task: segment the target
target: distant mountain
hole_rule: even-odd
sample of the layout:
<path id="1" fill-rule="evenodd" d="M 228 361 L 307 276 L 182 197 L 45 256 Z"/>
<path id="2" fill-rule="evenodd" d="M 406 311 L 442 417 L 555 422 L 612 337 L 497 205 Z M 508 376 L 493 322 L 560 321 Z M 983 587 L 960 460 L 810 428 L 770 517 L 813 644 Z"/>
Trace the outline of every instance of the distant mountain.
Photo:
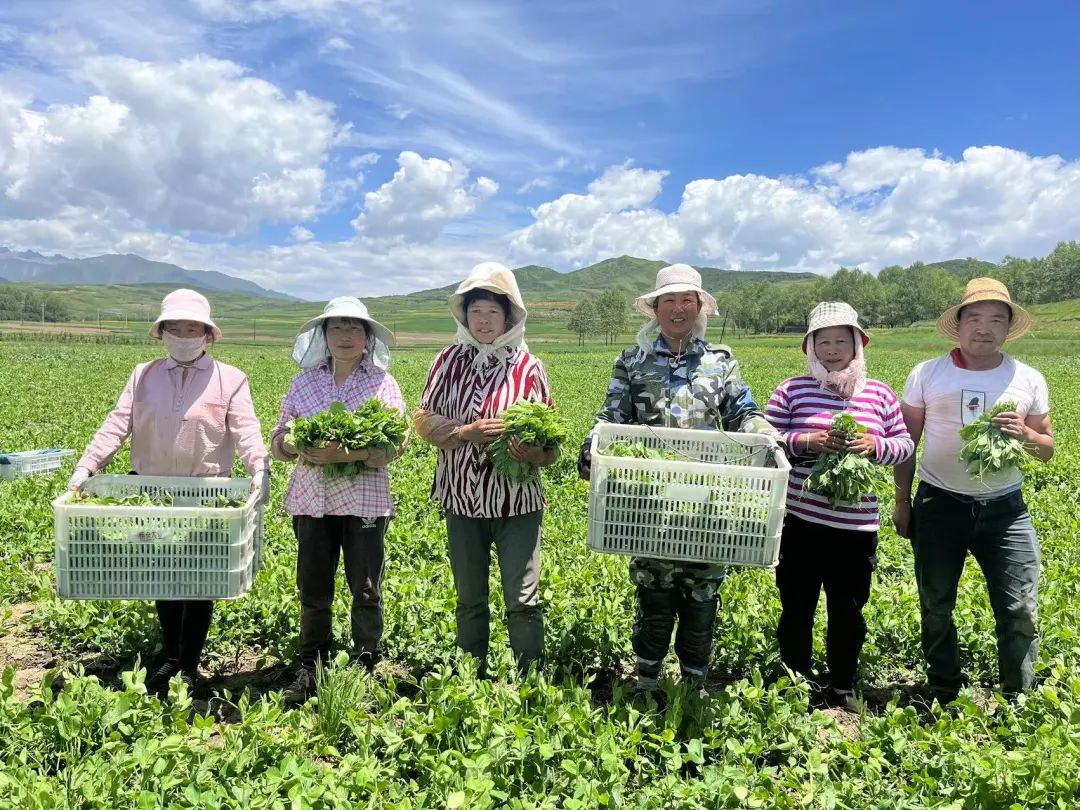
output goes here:
<path id="1" fill-rule="evenodd" d="M 991 262 L 968 257 L 964 259 L 953 259 L 926 264 L 927 267 L 943 269 L 953 275 L 961 277 L 987 276 L 1000 266 Z"/>
<path id="2" fill-rule="evenodd" d="M 621 287 L 629 294 L 638 295 L 652 289 L 657 271 L 666 265 L 665 261 L 623 256 L 604 260 L 583 268 L 563 273 L 547 267 L 532 265 L 516 268 L 514 272 L 523 296 L 543 302 L 574 301 L 587 294 L 599 294 L 611 287 Z M 704 287 L 711 291 L 717 291 L 745 282 L 769 281 L 776 282 L 792 282 L 816 278 L 816 274 L 801 272 L 766 271 L 736 271 L 707 267 L 699 267 Z M 418 305 L 437 302 L 443 304 L 457 287 L 456 283 L 443 287 L 425 290 L 404 295 L 370 299 L 383 305 L 392 304 Z"/>
<path id="3" fill-rule="evenodd" d="M 75 259 L 57 254 L 45 256 L 32 251 L 15 252 L 0 246 L 0 275 L 12 282 L 59 285 L 167 284 L 221 292 L 237 292 L 259 297 L 286 300 L 300 300 L 291 296 L 263 288 L 258 284 L 215 271 L 188 270 L 176 265 L 148 260 L 132 254 L 108 254 L 82 259 Z"/>

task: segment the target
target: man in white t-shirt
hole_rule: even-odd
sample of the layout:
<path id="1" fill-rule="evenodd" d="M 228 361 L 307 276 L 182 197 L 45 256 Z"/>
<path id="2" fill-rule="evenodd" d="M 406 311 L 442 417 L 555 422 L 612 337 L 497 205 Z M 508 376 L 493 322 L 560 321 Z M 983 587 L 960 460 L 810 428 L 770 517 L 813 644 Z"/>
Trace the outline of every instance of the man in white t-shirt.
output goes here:
<path id="1" fill-rule="evenodd" d="M 937 323 L 940 333 L 959 344 L 951 353 L 917 365 L 907 380 L 900 407 L 912 439 L 917 445 L 924 435 L 927 443 L 919 465 L 920 485 L 912 503 L 911 491 L 915 468 L 914 459 L 895 467 L 896 505 L 893 520 L 899 534 L 912 540 L 921 610 L 921 633 L 930 690 L 943 705 L 955 698 L 965 682 L 953 614 L 960 576 L 969 550 L 982 569 L 995 618 L 1000 681 L 1003 693 L 1011 696 L 1031 686 L 1038 649 L 1036 621 L 1040 547 L 1021 492 L 1022 472 L 1013 468 L 975 478 L 960 459 L 961 429 L 1001 402 L 1016 402 L 1017 409 L 994 417 L 993 421 L 1003 432 L 1021 440 L 1032 457 L 1046 462 L 1054 453 L 1047 384 L 1041 373 L 1000 351 L 1004 342 L 1024 335 L 1032 327 L 1031 315 L 1012 302 L 1007 288 L 996 279 L 978 278 L 969 281 L 961 303 L 945 311 Z"/>

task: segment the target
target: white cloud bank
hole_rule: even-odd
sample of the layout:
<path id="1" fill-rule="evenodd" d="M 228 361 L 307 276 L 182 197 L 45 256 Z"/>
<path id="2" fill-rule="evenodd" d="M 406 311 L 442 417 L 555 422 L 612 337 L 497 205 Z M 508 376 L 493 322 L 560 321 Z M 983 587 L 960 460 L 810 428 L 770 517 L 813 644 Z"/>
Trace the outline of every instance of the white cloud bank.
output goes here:
<path id="1" fill-rule="evenodd" d="M 42 109 L 0 86 L 0 215 L 7 219 L 36 220 L 84 210 L 87 220 L 99 218 L 133 219 L 153 228 L 226 236 L 253 231 L 261 221 L 298 222 L 318 214 L 328 182 L 323 165 L 339 133 L 330 104 L 300 92 L 289 96 L 273 84 L 249 75 L 236 63 L 202 56 L 160 65 L 116 56 L 88 56 L 73 69 L 73 76 L 93 89 L 83 104 L 55 104 Z"/>
<path id="2" fill-rule="evenodd" d="M 969 256 L 997 259 L 1006 254 L 1031 255 L 1048 251 L 1057 240 L 1080 237 L 1080 163 L 1056 156 L 1038 157 L 1000 146 L 970 147 L 958 161 L 921 150 L 887 146 L 849 154 L 844 161 L 813 168 L 806 177 L 770 177 L 752 174 L 694 180 L 685 185 L 678 208 L 668 213 L 649 206 L 659 193 L 664 174 L 623 165 L 610 168 L 589 186 L 588 195 L 568 194 L 533 209 L 534 222 L 511 235 L 512 252 L 521 260 L 572 266 L 620 253 L 690 260 L 729 268 L 830 271 L 840 264 L 876 269 L 887 263 Z"/>

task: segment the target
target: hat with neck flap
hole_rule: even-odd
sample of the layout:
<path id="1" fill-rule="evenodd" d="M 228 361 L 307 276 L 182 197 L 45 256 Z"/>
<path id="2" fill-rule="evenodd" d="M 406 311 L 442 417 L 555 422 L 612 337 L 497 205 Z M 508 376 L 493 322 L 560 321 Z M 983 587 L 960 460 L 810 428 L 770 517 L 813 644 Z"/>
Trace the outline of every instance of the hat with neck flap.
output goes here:
<path id="1" fill-rule="evenodd" d="M 474 366 L 481 367 L 491 359 L 506 360 L 516 349 L 529 350 L 524 341 L 525 324 L 527 313 L 514 273 L 504 265 L 494 262 L 484 262 L 474 266 L 467 277 L 449 298 L 449 307 L 457 326 L 456 342 L 476 349 L 477 355 L 473 362 Z M 510 312 L 506 331 L 489 344 L 480 343 L 469 333 L 464 303 L 465 294 L 473 290 L 484 290 L 506 296 L 510 304 Z"/>

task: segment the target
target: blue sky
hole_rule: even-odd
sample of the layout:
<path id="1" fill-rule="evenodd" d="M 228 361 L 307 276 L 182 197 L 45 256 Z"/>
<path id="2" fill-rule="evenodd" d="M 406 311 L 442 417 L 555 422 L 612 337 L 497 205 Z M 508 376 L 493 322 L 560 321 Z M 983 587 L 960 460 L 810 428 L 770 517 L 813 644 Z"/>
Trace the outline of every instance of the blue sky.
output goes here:
<path id="1" fill-rule="evenodd" d="M 1080 234 L 1080 134 L 1074 35 L 1080 15 L 1076 4 L 937 3 L 795 2 L 426 2 L 403 0 L 120 0 L 107 3 L 14 0 L 0 9 L 0 245 L 72 255 L 131 252 L 197 269 L 218 269 L 305 297 L 385 294 L 450 283 L 478 260 L 547 264 L 563 271 L 621 253 L 744 269 L 833 270 L 841 264 L 874 270 L 891 262 L 1038 254 Z"/>

